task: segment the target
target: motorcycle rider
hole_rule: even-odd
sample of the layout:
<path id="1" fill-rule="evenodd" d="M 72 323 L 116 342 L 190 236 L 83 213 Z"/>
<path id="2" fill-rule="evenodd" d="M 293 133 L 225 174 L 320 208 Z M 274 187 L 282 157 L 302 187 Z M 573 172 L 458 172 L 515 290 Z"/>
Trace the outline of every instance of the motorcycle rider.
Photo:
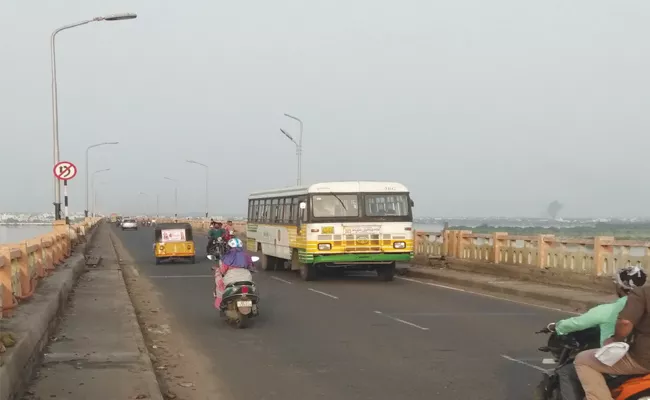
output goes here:
<path id="1" fill-rule="evenodd" d="M 254 265 L 252 259 L 243 249 L 243 243 L 239 238 L 233 237 L 227 243 L 227 249 L 225 253 L 221 258 L 219 267 L 215 268 L 215 308 L 220 308 L 223 293 L 225 292 L 225 288 L 228 284 L 240 281 L 252 281 L 251 271 L 254 271 Z"/>
<path id="2" fill-rule="evenodd" d="M 614 342 L 623 342 L 634 330 L 635 336 L 628 352 L 618 361 L 611 366 L 605 365 L 594 356 L 601 349 L 586 350 L 577 355 L 574 362 L 577 374 L 584 390 L 586 400 L 613 400 L 611 393 L 607 385 L 603 374 L 622 375 L 650 374 L 650 317 L 648 311 L 650 296 L 650 286 L 644 286 L 647 276 L 639 266 L 627 267 L 624 272 L 615 276 L 616 283 L 627 294 L 625 303 L 618 315 L 614 327 L 614 332 L 605 332 L 609 336 L 603 343 L 604 347 Z"/>
<path id="3" fill-rule="evenodd" d="M 626 304 L 628 294 L 632 289 L 645 285 L 647 274 L 640 267 L 623 267 L 616 272 L 614 280 L 616 287 L 616 294 L 620 297 L 615 302 L 599 305 L 590 309 L 584 314 L 549 324 L 549 330 L 554 331 L 559 335 L 564 335 L 595 327 L 600 327 L 600 346 L 614 334 L 617 316 Z M 584 394 L 576 370 L 574 363 L 569 363 L 557 370 L 561 396 L 561 400 L 583 400 Z"/>
<path id="4" fill-rule="evenodd" d="M 223 236 L 225 231 L 222 227 L 222 224 L 219 222 L 215 222 L 214 226 L 208 231 L 208 238 L 209 238 L 206 252 L 209 254 L 213 245 L 212 241 L 217 240 Z"/>

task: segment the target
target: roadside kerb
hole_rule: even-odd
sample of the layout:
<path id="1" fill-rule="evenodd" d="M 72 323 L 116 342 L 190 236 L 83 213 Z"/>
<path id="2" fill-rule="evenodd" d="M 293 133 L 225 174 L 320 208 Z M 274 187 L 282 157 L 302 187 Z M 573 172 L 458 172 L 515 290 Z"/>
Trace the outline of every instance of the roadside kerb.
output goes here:
<path id="1" fill-rule="evenodd" d="M 92 225 L 85 234 L 87 239 L 71 250 L 72 255 L 56 268 L 53 274 L 46 279 L 39 281 L 39 287 L 34 292 L 29 301 L 21 305 L 20 311 L 11 318 L 0 319 L 0 332 L 9 332 L 15 334 L 15 345 L 7 349 L 5 353 L 0 354 L 0 400 L 14 400 L 30 381 L 34 368 L 41 358 L 43 349 L 47 346 L 50 335 L 56 329 L 58 322 L 58 317 L 65 308 L 68 298 L 78 278 L 86 270 L 84 254 L 92 243 L 96 229 L 96 225 Z"/>

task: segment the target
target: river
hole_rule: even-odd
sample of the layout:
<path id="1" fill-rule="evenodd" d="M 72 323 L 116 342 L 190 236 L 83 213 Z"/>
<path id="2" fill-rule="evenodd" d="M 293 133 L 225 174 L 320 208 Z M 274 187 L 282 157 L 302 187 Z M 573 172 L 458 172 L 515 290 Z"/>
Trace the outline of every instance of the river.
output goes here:
<path id="1" fill-rule="evenodd" d="M 16 243 L 48 232 L 53 229 L 51 225 L 4 225 L 0 227 L 0 244 L 7 243 Z"/>

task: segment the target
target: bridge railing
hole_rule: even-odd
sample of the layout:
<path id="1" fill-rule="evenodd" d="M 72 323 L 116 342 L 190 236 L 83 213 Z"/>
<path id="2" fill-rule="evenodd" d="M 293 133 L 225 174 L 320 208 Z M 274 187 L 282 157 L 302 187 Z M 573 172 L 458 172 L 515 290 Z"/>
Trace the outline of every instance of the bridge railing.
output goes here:
<path id="1" fill-rule="evenodd" d="M 86 218 L 82 223 L 67 225 L 62 221 L 55 222 L 52 231 L 42 235 L 17 243 L 0 244 L 0 318 L 10 316 L 19 305 L 21 301 L 29 299 L 33 294 L 39 280 L 51 275 L 62 262 L 71 255 L 72 248 L 83 240 L 91 228 L 99 222 L 101 218 Z"/>
<path id="2" fill-rule="evenodd" d="M 443 232 L 417 232 L 415 241 L 416 257 L 438 257 L 443 256 L 471 262 L 487 263 L 524 266 L 558 270 L 594 276 L 609 276 L 618 268 L 633 265 L 643 266 L 650 269 L 650 242 L 644 241 L 618 240 L 613 237 L 600 236 L 592 238 L 564 238 L 548 235 L 521 236 L 498 232 L 490 234 L 477 234 L 470 231 L 447 230 Z"/>

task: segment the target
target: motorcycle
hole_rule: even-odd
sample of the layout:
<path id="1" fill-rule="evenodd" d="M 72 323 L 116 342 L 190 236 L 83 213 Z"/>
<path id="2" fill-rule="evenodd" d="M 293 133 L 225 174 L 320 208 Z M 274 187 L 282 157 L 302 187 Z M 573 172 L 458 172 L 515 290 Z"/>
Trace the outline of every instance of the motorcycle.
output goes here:
<path id="1" fill-rule="evenodd" d="M 562 396 L 560 392 L 558 370 L 564 366 L 573 362 L 579 352 L 600 347 L 600 328 L 591 328 L 565 335 L 558 335 L 547 327 L 535 333 L 540 334 L 550 334 L 546 346 L 540 347 L 539 351 L 551 354 L 552 358 L 543 359 L 543 364 L 553 364 L 557 365 L 551 370 L 546 372 L 535 390 L 533 400 L 561 400 Z M 611 391 L 612 397 L 616 400 L 650 400 L 650 374 L 645 375 L 631 375 L 619 376 L 605 375 L 606 382 Z"/>
<path id="2" fill-rule="evenodd" d="M 214 256 L 218 259 L 220 259 L 223 254 L 225 250 L 225 244 L 222 239 L 223 238 L 219 238 L 217 239 L 210 239 L 210 244 L 208 250 L 208 254 Z"/>
<path id="3" fill-rule="evenodd" d="M 259 300 L 259 296 L 257 288 L 253 282 L 251 272 L 242 268 L 230 270 L 249 275 L 243 280 L 235 280 L 228 282 L 223 282 L 226 284 L 220 305 L 220 314 L 226 318 L 227 322 L 232 324 L 241 329 L 245 328 L 250 324 L 250 319 L 258 316 L 259 311 L 258 306 Z M 217 266 L 211 267 L 216 276 L 219 272 L 221 261 L 211 254 L 206 257 L 212 261 L 216 262 Z M 253 262 L 257 262 L 260 257 L 253 256 L 251 258 Z M 216 291 L 214 295 L 216 298 Z"/>

